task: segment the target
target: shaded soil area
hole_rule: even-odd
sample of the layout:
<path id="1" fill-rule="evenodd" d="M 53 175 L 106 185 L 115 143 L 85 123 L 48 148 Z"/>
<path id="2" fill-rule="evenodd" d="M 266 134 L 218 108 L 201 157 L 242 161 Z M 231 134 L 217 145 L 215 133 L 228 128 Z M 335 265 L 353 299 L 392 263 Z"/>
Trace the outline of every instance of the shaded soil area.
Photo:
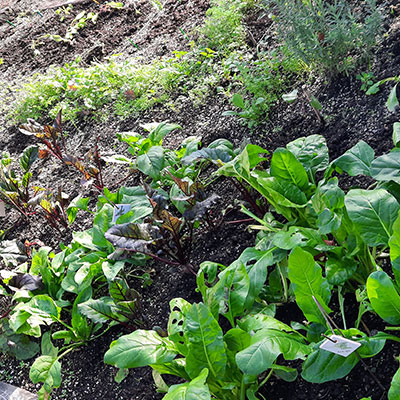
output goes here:
<path id="1" fill-rule="evenodd" d="M 106 123 L 83 119 L 76 125 L 67 124 L 64 130 L 68 133 L 67 148 L 81 158 L 93 147 L 98 136 L 100 154 L 127 153 L 126 146 L 116 139 L 115 132 L 130 131 L 141 132 L 140 123 L 168 120 L 182 125 L 183 129 L 165 140 L 168 147 L 175 148 L 187 136 L 201 136 L 205 146 L 218 138 L 230 139 L 236 147 L 251 141 L 271 151 L 301 136 L 320 134 L 326 138 L 332 159 L 336 158 L 360 140 L 364 140 L 373 147 L 378 156 L 392 149 L 392 124 L 400 119 L 399 109 L 390 114 L 385 104 L 392 85 L 386 83 L 376 95 L 366 96 L 360 89 L 360 82 L 352 75 L 338 77 L 328 83 L 321 78 L 299 89 L 300 99 L 292 104 L 280 103 L 272 111 L 269 120 L 251 131 L 232 117 L 225 117 L 221 114 L 232 107 L 227 98 L 215 93 L 203 104 L 196 106 L 188 99 L 180 97 L 176 111 L 166 110 L 160 105 L 145 113 L 122 120 L 112 119 Z M 52 64 L 62 65 L 81 55 L 85 63 L 102 60 L 113 53 L 122 53 L 127 56 L 137 55 L 149 60 L 189 48 L 180 28 L 195 37 L 195 28 L 203 22 L 209 2 L 202 0 L 166 0 L 161 10 L 145 0 L 127 2 L 123 10 L 109 9 L 91 0 L 78 4 L 62 22 L 53 9 L 41 10 L 41 15 L 33 10 L 29 1 L 12 2 L 0 0 L 0 58 L 4 58 L 4 65 L 0 67 L 0 80 L 13 80 L 17 76 L 30 76 L 33 72 L 44 71 Z M 63 360 L 63 385 L 54 392 L 54 399 L 93 399 L 146 400 L 161 399 L 162 395 L 156 393 L 150 368 L 133 369 L 119 386 L 114 381 L 115 369 L 103 363 L 103 356 L 112 341 L 128 331 L 116 326 L 107 335 L 72 353 Z M 313 385 L 300 379 L 290 384 L 273 377 L 260 391 L 267 399 L 358 399 L 372 395 L 373 400 L 380 399 L 382 393 L 360 363 L 347 378 L 321 385 Z M 185 272 L 157 263 L 150 266 L 153 285 L 141 289 L 139 281 L 132 282 L 142 294 L 142 314 L 146 329 L 157 325 L 165 329 L 169 312 L 169 300 L 180 296 L 191 302 L 201 301 L 195 289 L 195 278 Z M 224 224 L 212 231 L 198 236 L 191 264 L 197 268 L 202 261 L 214 261 L 228 266 L 246 247 L 254 245 L 254 233 L 249 233 L 244 224 Z M 68 245 L 72 238 L 72 231 L 83 230 L 92 224 L 92 218 L 82 213 L 69 231 L 56 232 L 37 216 L 27 221 L 8 209 L 6 219 L 0 219 L 0 229 L 8 230 L 6 239 L 40 240 L 57 251 L 60 240 Z M 80 187 L 80 175 L 50 157 L 37 163 L 33 171 L 35 182 L 55 191 L 60 186 L 72 198 L 79 194 L 93 197 L 90 207 L 94 207 L 97 194 L 94 189 Z M 400 73 L 400 16 L 395 12 L 388 15 L 385 24 L 386 35 L 378 50 L 371 69 L 380 80 Z M 397 344 L 388 343 L 382 353 L 366 362 L 387 389 L 398 366 L 394 358 L 400 352 Z M 29 362 L 22 363 L 0 354 L 0 379 L 34 391 L 40 388 L 29 382 Z M 64 35 L 76 14 L 82 11 L 99 13 L 97 24 L 88 23 L 70 43 L 58 43 L 53 40 L 41 38 L 44 34 Z M 1 127 L 0 150 L 6 150 L 15 157 L 36 140 L 20 133 L 16 126 Z M 264 38 L 271 22 L 259 12 L 247 19 L 248 41 L 250 46 Z M 211 189 L 223 198 L 219 211 L 241 197 L 227 180 L 219 180 Z M 122 168 L 106 166 L 104 173 L 106 186 L 110 188 L 127 172 Z M 291 305 L 281 309 L 279 317 L 286 322 L 303 320 L 296 307 Z M 322 105 L 321 119 L 317 118 L 305 95 L 316 96 Z M 384 328 L 371 314 L 365 322 L 371 332 Z M 133 176 L 124 182 L 125 186 L 138 184 L 141 177 Z M 243 215 L 236 210 L 228 215 L 229 220 L 243 219 Z M 396 6 L 396 1 L 380 2 L 383 7 Z M 357 312 L 349 309 L 349 316 Z"/>

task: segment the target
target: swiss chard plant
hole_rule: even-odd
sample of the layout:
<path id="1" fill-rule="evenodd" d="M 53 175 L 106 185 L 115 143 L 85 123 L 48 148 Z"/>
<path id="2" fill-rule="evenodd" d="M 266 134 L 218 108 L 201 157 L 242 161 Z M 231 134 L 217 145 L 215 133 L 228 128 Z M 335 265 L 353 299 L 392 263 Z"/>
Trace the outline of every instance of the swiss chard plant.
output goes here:
<path id="1" fill-rule="evenodd" d="M 182 180 L 172 176 L 178 188 L 181 197 L 172 197 L 171 201 L 181 213 L 181 217 L 174 215 L 168 210 L 168 195 L 145 185 L 143 190 L 139 187 L 133 188 L 138 201 L 131 203 L 131 208 L 128 214 L 120 218 L 128 222 L 118 223 L 110 227 L 105 234 L 105 238 L 116 248 L 115 257 L 126 254 L 139 253 L 168 264 L 178 266 L 183 265 L 193 272 L 192 268 L 188 263 L 192 245 L 194 230 L 202 220 L 212 224 L 209 214 L 209 210 L 217 200 L 218 196 L 214 194 L 207 198 L 201 185 Z"/>
<path id="2" fill-rule="evenodd" d="M 387 247 L 400 206 L 398 200 L 396 177 L 397 170 L 393 161 L 399 154 L 396 149 L 387 155 L 374 159 L 374 151 L 364 142 L 359 143 L 333 162 L 329 162 L 328 151 L 324 138 L 316 135 L 291 141 L 285 148 L 278 148 L 269 159 L 259 154 L 269 154 L 265 149 L 249 144 L 236 158 L 222 166 L 216 173 L 236 178 L 239 182 L 247 184 L 260 193 L 269 205 L 269 212 L 261 218 L 256 218 L 259 224 L 256 228 L 260 229 L 258 246 L 270 248 L 275 247 L 289 251 L 298 246 L 305 248 L 324 266 L 326 276 L 332 285 L 343 285 L 350 279 L 363 285 L 369 274 L 377 269 L 377 260 Z M 353 176 L 362 174 L 376 179 L 376 187 L 372 189 L 351 189 L 346 193 L 340 188 L 338 177 L 332 175 L 335 170 L 340 173 L 344 171 Z M 266 168 L 261 168 L 262 163 L 267 164 Z M 252 215 L 249 210 L 243 209 L 246 213 Z"/>
<path id="3" fill-rule="evenodd" d="M 19 129 L 21 133 L 30 136 L 34 136 L 41 142 L 42 146 L 39 150 L 39 158 L 45 158 L 49 155 L 54 156 L 66 165 L 74 167 L 82 176 L 82 184 L 93 184 L 100 192 L 104 187 L 102 172 L 102 166 L 100 154 L 98 148 L 98 138 L 93 150 L 88 152 L 86 162 L 68 152 L 63 134 L 62 116 L 62 110 L 60 110 L 57 115 L 53 125 L 41 125 L 30 118 L 26 124 L 21 125 Z"/>
<path id="4" fill-rule="evenodd" d="M 20 164 L 22 175 L 20 178 L 12 166 L 13 160 L 8 153 L 4 152 L 2 153 L 0 163 L 1 163 L 0 180 L 0 197 L 2 200 L 10 205 L 23 215 L 26 216 L 33 212 L 33 208 L 29 203 L 30 199 L 35 196 L 39 188 L 30 188 L 30 182 L 33 174 L 30 171 L 32 165 L 38 157 L 38 150 L 37 146 L 31 146 L 25 149 L 20 159 Z"/>
<path id="5" fill-rule="evenodd" d="M 151 179 L 153 184 L 160 184 L 163 186 L 170 186 L 174 184 L 172 176 L 181 179 L 185 178 L 197 183 L 202 170 L 211 162 L 217 164 L 219 160 L 223 162 L 229 161 L 234 155 L 233 145 L 228 140 L 222 139 L 217 140 L 211 143 L 208 147 L 200 148 L 201 142 L 199 137 L 189 137 L 182 142 L 179 149 L 173 150 L 167 148 L 163 146 L 163 140 L 165 136 L 183 127 L 165 121 L 160 123 L 153 123 L 142 125 L 147 135 L 142 135 L 135 132 L 125 132 L 117 134 L 119 140 L 129 145 L 129 152 L 135 157 L 131 159 L 123 155 L 114 155 L 104 159 L 108 162 L 121 163 L 138 170 Z"/>
<path id="6" fill-rule="evenodd" d="M 283 257 L 278 249 L 254 263 L 248 251 L 228 267 L 210 262 L 203 263 L 197 276 L 197 284 L 203 298 L 203 303 L 191 304 L 181 298 L 173 299 L 170 303 L 171 310 L 167 330 L 138 330 L 113 342 L 105 355 L 105 362 L 121 369 L 151 366 L 158 391 L 167 393 L 163 399 L 177 399 L 184 393 L 190 393 L 197 399 L 258 399 L 257 393 L 273 374 L 288 382 L 297 379 L 297 370 L 287 365 L 284 360 L 304 360 L 302 375 L 304 379 L 319 383 L 340 378 L 348 374 L 361 358 L 372 357 L 382 349 L 389 335 L 381 334 L 369 337 L 357 329 L 342 330 L 341 334 L 361 344 L 359 353 L 346 358 L 319 349 L 321 332 L 326 332 L 325 322 L 316 304 L 312 305 L 311 293 L 315 294 L 322 303 L 329 302 L 330 295 L 329 286 L 318 265 L 310 254 L 298 248 L 292 252 L 290 263 L 295 270 L 298 262 L 306 271 L 312 279 L 311 288 L 297 270 L 293 275 L 296 296 L 308 320 L 320 322 L 322 330 L 307 329 L 307 338 L 290 326 L 283 323 L 275 318 L 275 308 L 273 304 L 267 305 L 259 297 L 265 282 L 267 267 Z M 163 374 L 176 375 L 187 382 L 169 387 L 162 378 Z M 224 317 L 230 322 L 228 327 L 220 321 Z"/>

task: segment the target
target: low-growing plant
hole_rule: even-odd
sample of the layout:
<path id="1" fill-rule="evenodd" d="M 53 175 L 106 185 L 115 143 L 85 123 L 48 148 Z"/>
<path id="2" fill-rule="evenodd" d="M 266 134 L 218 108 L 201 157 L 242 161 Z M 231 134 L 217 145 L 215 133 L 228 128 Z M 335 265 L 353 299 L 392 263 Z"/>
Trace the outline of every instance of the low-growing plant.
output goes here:
<path id="1" fill-rule="evenodd" d="M 203 298 L 203 303 L 191 304 L 179 297 L 170 302 L 171 311 L 166 332 L 161 329 L 148 331 L 140 330 L 121 337 L 112 343 L 104 358 L 105 362 L 121 369 L 151 366 L 158 391 L 166 393 L 164 400 L 174 399 L 183 393 L 193 393 L 197 399 L 256 399 L 258 390 L 275 374 L 286 382 L 297 379 L 297 370 L 285 364 L 284 360 L 304 360 L 302 377 L 311 382 L 320 383 L 340 378 L 348 374 L 361 359 L 374 356 L 383 348 L 386 339 L 399 340 L 391 335 L 379 333 L 372 338 L 356 329 L 341 330 L 340 334 L 360 344 L 360 350 L 346 358 L 320 349 L 320 333 L 326 332 L 325 320 L 315 303 L 307 301 L 309 307 L 305 314 L 308 320 L 320 322 L 322 330 L 316 331 L 296 324 L 307 331 L 307 338 L 294 329 L 275 318 L 275 306 L 259 303 L 259 294 L 264 284 L 267 266 L 274 262 L 275 257 L 280 258 L 278 250 L 254 264 L 249 257 L 237 260 L 228 267 L 210 262 L 203 263 L 197 277 L 197 284 Z M 311 290 L 322 301 L 321 295 L 328 296 L 328 287 L 312 256 L 297 247 L 292 253 L 291 263 L 298 275 L 305 269 L 307 274 L 314 274 L 311 289 L 309 283 L 297 281 L 294 290 L 301 306 L 304 311 L 307 295 Z M 176 375 L 187 382 L 169 387 L 162 378 L 163 374 Z M 223 329 L 222 316 L 229 320 L 231 327 Z"/>
<path id="2" fill-rule="evenodd" d="M 374 159 L 374 152 L 365 142 L 361 142 L 330 164 L 325 140 L 320 136 L 312 135 L 306 138 L 300 138 L 288 144 L 286 148 L 278 148 L 271 157 L 269 168 L 263 169 L 256 167 L 267 159 L 258 155 L 269 153 L 258 146 L 248 145 L 242 153 L 219 169 L 216 173 L 237 178 L 240 182 L 244 182 L 263 195 L 270 207 L 270 212 L 262 218 L 257 218 L 261 232 L 258 236 L 264 251 L 274 247 L 290 250 L 297 246 L 305 247 L 324 263 L 328 280 L 335 285 L 347 284 L 348 279 L 352 279 L 360 284 L 364 284 L 370 273 L 376 269 L 379 256 L 387 247 L 400 206 L 398 202 L 399 191 L 392 165 L 398 153 L 394 152 Z M 364 174 L 377 180 L 378 187 L 370 190 L 353 189 L 345 193 L 340 189 L 338 177 L 331 177 L 335 169 L 340 172 L 346 171 L 350 176 Z M 325 171 L 323 178 L 317 181 L 317 171 Z M 285 275 L 279 274 L 284 289 Z M 275 218 L 275 214 L 280 214 L 285 220 Z M 249 211 L 244 210 L 247 214 L 252 215 Z"/>
<path id="3" fill-rule="evenodd" d="M 172 201 L 177 188 L 175 178 L 182 179 L 195 183 L 200 181 L 200 176 L 202 171 L 209 163 L 213 163 L 217 164 L 221 161 L 229 161 L 234 155 L 233 145 L 227 140 L 220 139 L 213 142 L 206 148 L 199 149 L 201 143 L 199 137 L 189 137 L 182 142 L 178 150 L 172 150 L 162 146 L 163 140 L 165 136 L 183 127 L 165 121 L 160 123 L 151 123 L 140 126 L 146 131 L 147 136 L 134 132 L 124 132 L 117 134 L 119 140 L 129 145 L 129 151 L 134 157 L 134 159 L 130 159 L 123 155 L 117 154 L 105 158 L 106 162 L 124 164 L 128 165 L 130 169 L 137 169 L 146 176 L 151 179 L 151 186 L 160 186 L 166 187 L 173 186 L 171 194 Z M 176 207 L 178 203 L 174 203 Z"/>
<path id="4" fill-rule="evenodd" d="M 25 149 L 20 159 L 20 165 L 22 172 L 22 177 L 18 177 L 15 171 L 12 167 L 13 160 L 7 152 L 3 152 L 1 158 L 0 193 L 0 198 L 5 202 L 13 207 L 24 216 L 28 216 L 33 210 L 29 203 L 32 197 L 34 197 L 40 188 L 34 188 L 33 193 L 31 191 L 30 183 L 32 176 L 30 169 L 32 165 L 38 157 L 39 151 L 37 146 L 31 146 Z"/>
<path id="5" fill-rule="evenodd" d="M 243 11 L 248 5 L 249 1 L 239 1 L 235 0 L 229 2 L 217 0 L 212 1 L 212 7 L 207 10 L 207 17 L 204 25 L 199 29 L 200 35 L 200 41 L 203 42 L 208 47 L 218 51 L 228 53 L 228 54 L 237 48 L 245 45 L 246 33 L 242 21 L 244 15 Z"/>
<path id="6" fill-rule="evenodd" d="M 367 92 L 369 89 L 374 83 L 376 79 L 375 75 L 371 71 L 369 72 L 363 72 L 359 74 L 356 75 L 356 79 L 362 82 L 361 89 L 362 91 Z"/>
<path id="7" fill-rule="evenodd" d="M 238 111 L 226 111 L 222 115 L 234 115 L 239 117 L 241 121 L 247 123 L 248 127 L 253 127 L 263 122 L 268 116 L 271 109 L 278 101 L 283 93 L 289 88 L 294 77 L 297 77 L 304 72 L 304 64 L 290 55 L 284 50 L 278 50 L 265 54 L 260 54 L 258 60 L 254 61 L 245 60 L 241 61 L 229 60 L 230 75 L 238 90 L 231 98 L 232 104 L 240 110 Z"/>
<path id="8" fill-rule="evenodd" d="M 100 155 L 98 149 L 98 143 L 95 144 L 94 149 L 87 154 L 87 161 L 86 165 L 77 157 L 67 152 L 63 131 L 61 117 L 62 110 L 60 110 L 54 122 L 53 126 L 47 125 L 42 126 L 32 119 L 28 119 L 28 123 L 20 126 L 20 132 L 29 136 L 35 136 L 45 146 L 38 151 L 39 158 L 45 158 L 50 154 L 57 158 L 66 165 L 74 167 L 78 172 L 82 174 L 82 184 L 93 184 L 100 192 L 104 187 Z"/>
<path id="9" fill-rule="evenodd" d="M 395 84 L 391 90 L 389 96 L 387 100 L 386 105 L 389 111 L 393 112 L 399 104 L 399 102 L 397 96 L 397 86 L 400 81 L 400 76 L 395 76 L 387 78 L 386 78 L 377 82 L 371 86 L 369 88 L 366 92 L 367 95 L 375 94 L 380 91 L 380 86 L 385 83 L 388 82 L 394 82 Z"/>

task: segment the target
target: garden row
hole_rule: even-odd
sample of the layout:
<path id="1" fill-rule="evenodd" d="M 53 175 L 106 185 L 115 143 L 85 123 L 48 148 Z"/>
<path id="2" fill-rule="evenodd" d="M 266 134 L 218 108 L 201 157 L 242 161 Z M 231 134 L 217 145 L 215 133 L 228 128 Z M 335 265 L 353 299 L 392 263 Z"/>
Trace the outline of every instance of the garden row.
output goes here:
<path id="1" fill-rule="evenodd" d="M 112 325 L 121 324 L 135 332 L 115 340 L 105 355 L 105 362 L 121 368 L 116 378 L 121 381 L 129 368 L 151 365 L 159 391 L 168 391 L 165 399 L 178 398 L 183 391 L 198 399 L 225 398 L 252 399 L 273 373 L 288 381 L 296 380 L 297 370 L 276 360 L 281 353 L 285 360 L 303 359 L 302 377 L 311 382 L 320 383 L 345 377 L 361 359 L 379 354 L 387 340 L 400 341 L 396 336 L 381 331 L 370 337 L 359 329 L 364 313 L 374 311 L 395 331 L 400 321 L 399 270 L 400 250 L 400 195 L 399 164 L 400 124 L 393 126 L 394 150 L 375 159 L 374 150 L 362 141 L 331 163 L 324 137 L 316 135 L 298 139 L 277 150 L 269 157 L 266 149 L 249 143 L 243 150 L 236 149 L 226 140 L 218 140 L 203 149 L 195 139 L 185 141 L 179 150 L 173 151 L 162 147 L 163 137 L 181 127 L 163 122 L 148 126 L 148 137 L 130 132 L 119 135 L 128 144 L 133 160 L 121 155 L 114 156 L 114 161 L 130 163 L 145 175 L 143 186 L 122 187 L 114 194 L 103 187 L 94 212 L 93 227 L 73 234 L 73 242 L 56 254 L 46 247 L 30 251 L 31 244 L 22 245 L 16 241 L 3 241 L 0 255 L 13 271 L 2 271 L 1 291 L 3 295 L 12 297 L 12 306 L 2 317 L 1 348 L 23 359 L 34 357 L 40 350 L 28 337 L 41 338 L 41 354 L 32 365 L 30 375 L 34 383 L 43 382 L 40 397 L 45 399 L 61 382 L 61 359 L 68 353 L 105 333 Z M 219 166 L 209 179 L 225 176 L 241 189 L 246 201 L 241 210 L 258 224 L 251 228 L 259 230 L 254 247 L 248 248 L 229 266 L 204 261 L 197 272 L 188 262 L 193 239 L 206 229 L 213 229 L 223 218 L 210 212 L 219 196 L 208 192 L 202 171 L 211 164 Z M 203 303 L 191 304 L 180 298 L 172 300 L 168 329 L 141 330 L 140 294 L 128 285 L 150 258 L 185 269 L 195 274 Z M 29 201 L 29 168 L 41 150 L 31 146 L 22 156 L 20 162 L 25 174 L 21 181 L 17 181 L 4 158 L 0 197 L 27 217 L 39 206 L 46 217 L 63 209 L 59 200 L 50 209 L 48 197 L 35 193 Z M 276 308 L 294 299 L 308 323 L 289 326 L 275 318 Z M 360 347 L 346 357 L 320 348 L 324 337 L 348 338 Z M 22 132 L 33 131 L 44 144 L 62 131 L 59 116 L 54 127 L 33 124 L 21 127 Z M 369 189 L 354 189 L 344 192 L 339 185 L 340 174 L 344 172 L 351 176 L 367 176 L 372 183 Z M 347 326 L 343 303 L 345 293 L 357 293 L 359 312 L 353 327 Z M 72 222 L 79 210 L 88 211 L 88 198 L 77 197 L 66 208 L 64 223 Z M 339 299 L 343 329 L 329 319 L 330 301 L 334 293 Z M 177 375 L 188 382 L 168 388 L 161 378 L 163 374 Z M 399 397 L 399 375 L 395 374 L 389 394 L 391 400 Z M 70 157 L 62 156 L 62 163 L 71 164 Z M 79 164 L 79 174 L 90 169 Z M 381 263 L 390 256 L 391 263 Z"/>

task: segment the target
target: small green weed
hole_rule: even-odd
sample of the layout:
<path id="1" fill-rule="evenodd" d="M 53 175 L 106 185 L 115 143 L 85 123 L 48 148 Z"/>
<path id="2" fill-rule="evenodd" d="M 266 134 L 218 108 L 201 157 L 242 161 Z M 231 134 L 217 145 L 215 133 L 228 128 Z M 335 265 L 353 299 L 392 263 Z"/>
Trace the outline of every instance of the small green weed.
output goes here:
<path id="1" fill-rule="evenodd" d="M 361 90 L 365 92 L 367 92 L 369 89 L 374 83 L 376 79 L 376 78 L 373 73 L 374 72 L 363 72 L 359 74 L 356 77 L 357 80 L 361 81 L 362 85 L 361 86 Z"/>
<path id="2" fill-rule="evenodd" d="M 232 62 L 232 57 L 226 65 L 232 70 L 234 85 L 240 88 L 232 98 L 233 105 L 239 108 L 239 111 L 229 111 L 224 113 L 224 115 L 237 115 L 250 127 L 257 125 L 264 119 L 268 117 L 268 114 L 271 108 L 280 98 L 282 94 L 288 88 L 293 77 L 298 76 L 305 71 L 304 63 L 293 57 L 284 54 L 286 50 L 281 51 L 277 50 L 263 55 L 256 61 L 247 61 L 239 59 L 236 61 Z"/>

